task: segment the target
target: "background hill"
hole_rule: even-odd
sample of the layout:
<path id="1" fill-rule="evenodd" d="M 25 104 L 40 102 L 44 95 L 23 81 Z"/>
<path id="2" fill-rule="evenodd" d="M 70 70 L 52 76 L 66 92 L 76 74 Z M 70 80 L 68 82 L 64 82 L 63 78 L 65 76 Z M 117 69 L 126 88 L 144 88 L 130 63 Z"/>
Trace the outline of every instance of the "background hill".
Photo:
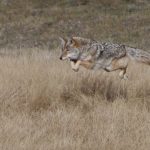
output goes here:
<path id="1" fill-rule="evenodd" d="M 0 48 L 8 48 L 33 47 L 46 48 L 51 49 L 58 46 L 58 36 L 81 36 L 103 41 L 108 41 L 128 44 L 132 46 L 136 46 L 140 48 L 146 49 L 150 49 L 150 45 L 149 41 L 150 37 L 150 2 L 147 0 L 61 0 L 63 1 L 55 0 L 0 0 Z"/>

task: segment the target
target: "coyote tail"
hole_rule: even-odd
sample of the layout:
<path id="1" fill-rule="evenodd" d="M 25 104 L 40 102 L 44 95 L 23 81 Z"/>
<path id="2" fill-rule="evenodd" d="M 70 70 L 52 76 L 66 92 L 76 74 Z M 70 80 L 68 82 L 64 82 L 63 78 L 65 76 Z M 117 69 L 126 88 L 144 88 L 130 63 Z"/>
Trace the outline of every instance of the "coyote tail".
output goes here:
<path id="1" fill-rule="evenodd" d="M 140 62 L 145 64 L 150 65 L 150 53 L 143 50 L 129 47 L 126 47 L 127 53 L 130 58 L 135 61 Z"/>

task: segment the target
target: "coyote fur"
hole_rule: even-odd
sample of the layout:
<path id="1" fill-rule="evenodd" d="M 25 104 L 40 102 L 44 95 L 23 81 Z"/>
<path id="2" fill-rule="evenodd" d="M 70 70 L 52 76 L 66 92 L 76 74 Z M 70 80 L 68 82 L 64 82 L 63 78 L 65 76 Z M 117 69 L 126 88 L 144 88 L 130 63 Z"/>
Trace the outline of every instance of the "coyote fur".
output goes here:
<path id="1" fill-rule="evenodd" d="M 62 60 L 69 59 L 71 63 L 71 66 L 74 71 L 78 71 L 80 66 L 82 66 L 88 69 L 95 69 L 93 70 L 103 69 L 108 72 L 119 70 L 120 70 L 119 76 L 123 79 L 127 79 L 126 71 L 129 64 L 132 60 L 150 65 L 150 53 L 140 49 L 134 48 L 124 45 L 120 44 L 108 43 L 103 43 L 95 41 L 90 39 L 86 39 L 81 37 L 73 37 L 68 39 L 62 38 L 60 38 L 61 42 L 62 50 L 60 58 Z"/>

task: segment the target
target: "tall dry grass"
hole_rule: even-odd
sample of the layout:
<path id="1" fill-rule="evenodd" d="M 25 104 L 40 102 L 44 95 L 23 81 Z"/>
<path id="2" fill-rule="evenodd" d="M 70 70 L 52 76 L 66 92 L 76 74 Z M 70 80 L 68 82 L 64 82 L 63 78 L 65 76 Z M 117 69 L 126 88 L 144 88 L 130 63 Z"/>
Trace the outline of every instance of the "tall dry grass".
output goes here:
<path id="1" fill-rule="evenodd" d="M 128 69 L 129 79 L 128 81 L 119 80 L 118 72 L 106 73 L 103 71 L 99 71 L 95 72 L 82 69 L 77 73 L 73 72 L 70 67 L 69 62 L 65 62 L 59 61 L 57 52 L 42 51 L 34 49 L 34 50 L 28 49 L 30 50 L 19 51 L 9 55 L 11 52 L 4 51 L 1 55 L 0 60 L 0 149 L 5 150 L 61 150 L 114 150 L 149 150 L 150 144 L 150 76 L 150 67 L 142 65 L 133 65 Z"/>

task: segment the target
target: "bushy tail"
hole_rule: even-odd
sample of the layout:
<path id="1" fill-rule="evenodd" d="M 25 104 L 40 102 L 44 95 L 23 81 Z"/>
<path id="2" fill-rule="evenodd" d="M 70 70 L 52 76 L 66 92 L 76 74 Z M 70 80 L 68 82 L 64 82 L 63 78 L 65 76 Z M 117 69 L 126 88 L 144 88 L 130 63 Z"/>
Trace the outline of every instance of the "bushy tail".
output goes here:
<path id="1" fill-rule="evenodd" d="M 136 61 L 139 62 L 149 65 L 150 65 L 150 53 L 143 50 L 138 49 L 129 47 L 126 47 L 127 53 L 127 54 L 131 59 Z"/>

